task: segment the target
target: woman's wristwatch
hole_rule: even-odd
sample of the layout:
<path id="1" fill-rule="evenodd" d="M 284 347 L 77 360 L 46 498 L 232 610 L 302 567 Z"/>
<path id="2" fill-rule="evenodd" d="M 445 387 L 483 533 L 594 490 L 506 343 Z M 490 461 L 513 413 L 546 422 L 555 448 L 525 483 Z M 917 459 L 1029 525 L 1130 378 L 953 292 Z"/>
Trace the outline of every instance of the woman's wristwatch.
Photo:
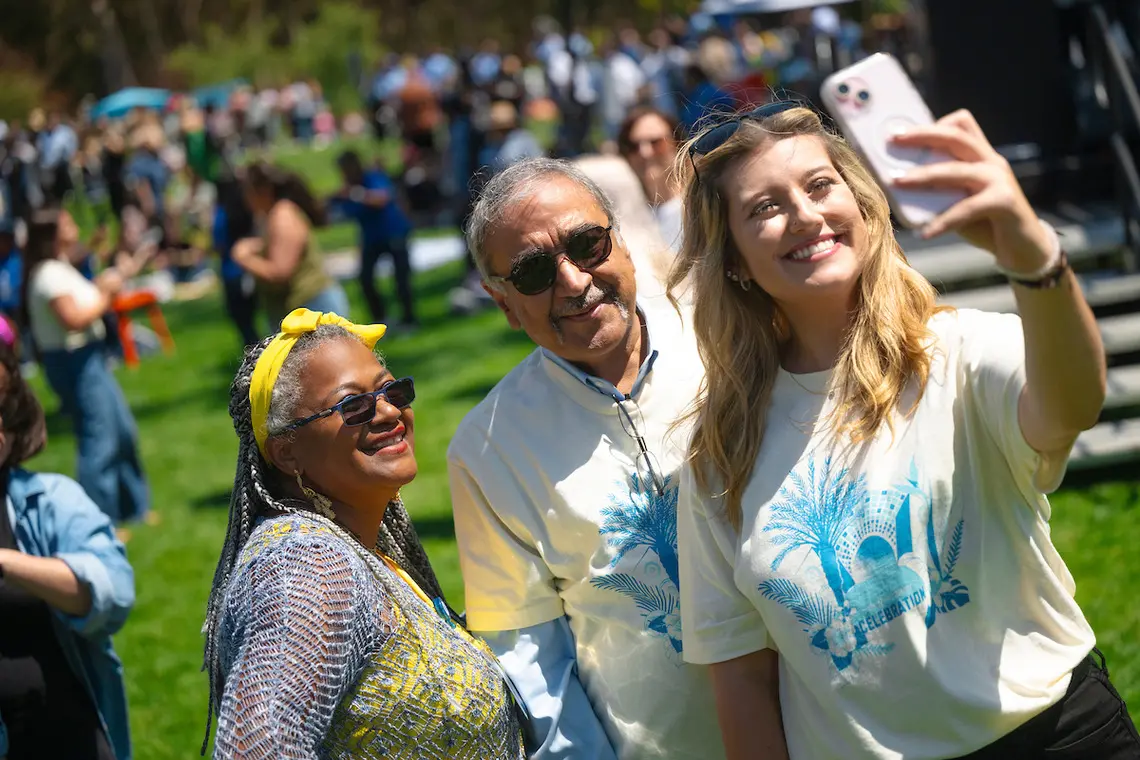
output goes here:
<path id="1" fill-rule="evenodd" d="M 1057 230 L 1043 220 L 1038 220 L 1047 231 L 1052 242 L 1052 253 L 1049 260 L 1042 268 L 1035 272 L 1026 274 L 1008 270 L 998 265 L 999 271 L 1013 284 L 1032 289 L 1051 289 L 1057 287 L 1070 266 L 1067 256 L 1063 248 Z"/>

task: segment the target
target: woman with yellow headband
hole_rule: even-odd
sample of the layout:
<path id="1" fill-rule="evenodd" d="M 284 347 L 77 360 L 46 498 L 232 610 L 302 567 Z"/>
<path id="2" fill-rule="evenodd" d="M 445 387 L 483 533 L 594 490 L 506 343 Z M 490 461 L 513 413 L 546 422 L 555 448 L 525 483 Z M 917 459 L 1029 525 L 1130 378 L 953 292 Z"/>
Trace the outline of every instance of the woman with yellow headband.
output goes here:
<path id="1" fill-rule="evenodd" d="M 239 456 L 227 535 L 207 608 L 205 665 L 210 677 L 210 718 L 218 717 L 214 758 L 449 758 L 455 760 L 514 760 L 523 757 L 522 714 L 496 660 L 484 643 L 469 636 L 447 604 L 398 494 L 416 475 L 412 378 L 395 378 L 373 351 L 384 325 L 358 326 L 338 316 L 297 309 L 282 322 L 282 332 L 249 349 L 231 389 L 230 411 L 239 440 Z"/>

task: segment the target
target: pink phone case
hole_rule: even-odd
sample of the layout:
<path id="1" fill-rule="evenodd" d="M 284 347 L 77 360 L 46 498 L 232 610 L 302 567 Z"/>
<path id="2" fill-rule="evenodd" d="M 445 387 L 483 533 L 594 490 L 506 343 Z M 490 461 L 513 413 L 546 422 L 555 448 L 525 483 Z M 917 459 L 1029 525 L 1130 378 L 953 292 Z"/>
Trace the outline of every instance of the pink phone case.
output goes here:
<path id="1" fill-rule="evenodd" d="M 879 180 L 897 218 L 911 229 L 921 227 L 966 196 L 961 191 L 919 191 L 898 189 L 890 184 L 892 176 L 917 166 L 949 160 L 947 155 L 933 151 L 894 147 L 888 141 L 893 132 L 910 126 L 934 123 L 932 114 L 899 62 L 889 54 L 877 53 L 828 77 L 822 87 L 822 100 L 850 143 L 858 150 Z"/>

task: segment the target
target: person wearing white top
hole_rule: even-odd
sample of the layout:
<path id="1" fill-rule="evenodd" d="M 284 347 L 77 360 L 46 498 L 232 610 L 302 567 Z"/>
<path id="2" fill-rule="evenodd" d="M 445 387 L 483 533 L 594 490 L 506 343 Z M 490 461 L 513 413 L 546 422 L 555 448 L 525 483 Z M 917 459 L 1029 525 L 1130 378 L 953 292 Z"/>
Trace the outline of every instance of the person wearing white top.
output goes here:
<path id="1" fill-rule="evenodd" d="M 694 413 L 690 454 L 678 510 L 684 657 L 710 666 L 728 757 L 806 760 L 989 758 L 1138 758 L 1140 738 L 1095 646 L 1095 636 L 1074 599 L 1074 581 L 1050 540 L 1048 493 L 1058 486 L 1076 435 L 1096 423 L 1105 394 L 1106 359 L 1094 320 L 1053 231 L 1038 220 L 1007 165 L 965 110 L 896 138 L 900 147 L 945 150 L 953 160 L 914 170 L 895 181 L 909 188 L 960 187 L 966 197 L 923 228 L 925 237 L 953 230 L 993 254 L 1016 294 L 1020 317 L 938 307 L 934 288 L 908 264 L 893 234 L 886 197 L 845 141 L 825 130 L 816 112 L 787 101 L 765 107 L 694 138 L 685 179 L 686 240 L 670 282 L 688 279 L 707 381 Z"/>
<path id="2" fill-rule="evenodd" d="M 26 320 L 49 385 L 60 399 L 62 409 L 72 420 L 78 445 L 76 474 L 78 482 L 101 510 L 117 523 L 145 518 L 149 509 L 149 490 L 138 454 L 137 427 L 119 385 L 106 365 L 106 332 L 102 318 L 124 283 L 121 273 L 112 267 L 101 273 L 94 282 L 86 279 L 74 266 L 86 255 L 78 238 L 78 227 L 67 211 L 46 210 L 37 212 L 30 223 L 25 258 L 24 303 L 27 309 Z"/>
<path id="3" fill-rule="evenodd" d="M 674 254 L 680 249 L 682 232 L 681 201 L 679 190 L 672 178 L 672 167 L 677 155 L 677 138 L 679 127 L 675 119 L 655 108 L 637 107 L 630 112 L 619 129 L 617 141 L 619 150 L 639 179 L 662 238 Z"/>
<path id="4" fill-rule="evenodd" d="M 525 699 L 535 731 L 528 744 L 532 759 L 715 760 L 723 757 L 709 681 L 703 669 L 683 663 L 676 537 L 677 483 L 684 455 L 684 432 L 671 427 L 697 393 L 701 372 L 691 328 L 663 296 L 639 296 L 629 249 L 621 234 L 613 202 L 580 168 L 569 162 L 540 158 L 517 163 L 490 179 L 472 213 L 466 236 L 486 286 L 512 327 L 525 330 L 539 348 L 506 376 L 462 422 L 447 452 L 452 500 L 466 594 L 468 627 L 486 637 Z"/>

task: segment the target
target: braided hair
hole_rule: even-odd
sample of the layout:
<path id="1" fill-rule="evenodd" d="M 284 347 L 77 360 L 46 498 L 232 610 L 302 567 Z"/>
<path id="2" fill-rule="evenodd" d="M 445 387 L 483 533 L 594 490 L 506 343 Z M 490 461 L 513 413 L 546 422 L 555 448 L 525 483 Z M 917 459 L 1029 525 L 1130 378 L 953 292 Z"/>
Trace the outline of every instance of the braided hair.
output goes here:
<path id="1" fill-rule="evenodd" d="M 230 390 L 229 410 L 239 442 L 238 460 L 230 503 L 227 532 L 209 596 L 203 630 L 206 637 L 203 670 L 208 671 L 210 691 L 206 735 L 202 748 L 203 756 L 208 745 L 212 720 L 220 707 L 224 687 L 219 652 L 220 620 L 231 573 L 252 531 L 257 517 L 277 513 L 304 513 L 318 519 L 306 503 L 283 496 L 274 468 L 261 454 L 254 435 L 249 395 L 254 366 L 273 338 L 267 338 L 247 349 Z M 328 341 L 359 339 L 337 325 L 322 325 L 299 339 L 284 362 L 273 389 L 267 423 L 270 435 L 280 434 L 293 419 L 303 391 L 302 378 L 309 354 Z M 375 547 L 396 562 L 429 596 L 444 599 L 442 589 L 401 500 L 397 498 L 387 505 Z M 452 617 L 460 620 L 452 610 Z"/>

